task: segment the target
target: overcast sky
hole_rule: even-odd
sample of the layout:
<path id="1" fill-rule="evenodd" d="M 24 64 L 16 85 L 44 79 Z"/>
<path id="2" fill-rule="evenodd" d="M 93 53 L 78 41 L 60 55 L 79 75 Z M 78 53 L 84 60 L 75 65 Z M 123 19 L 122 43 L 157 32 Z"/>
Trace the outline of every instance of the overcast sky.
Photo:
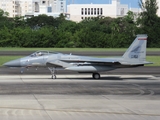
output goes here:
<path id="1" fill-rule="evenodd" d="M 73 1 L 74 1 L 75 4 L 91 4 L 89 3 L 98 4 L 107 4 L 111 3 L 112 0 L 71 0 L 67 0 L 69 4 L 69 2 L 70 1 L 71 4 L 72 2 Z M 120 0 L 121 4 L 128 4 L 130 8 L 131 7 L 134 8 L 138 8 L 139 6 L 138 5 L 138 1 L 140 0 Z"/>

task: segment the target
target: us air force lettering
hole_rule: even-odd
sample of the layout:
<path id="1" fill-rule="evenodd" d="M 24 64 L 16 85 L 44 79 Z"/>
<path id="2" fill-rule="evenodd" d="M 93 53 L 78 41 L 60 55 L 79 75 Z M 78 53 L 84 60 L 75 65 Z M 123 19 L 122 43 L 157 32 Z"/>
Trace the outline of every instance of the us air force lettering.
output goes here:
<path id="1" fill-rule="evenodd" d="M 91 73 L 93 78 L 96 79 L 100 79 L 100 75 L 99 73 L 104 71 L 108 71 L 120 68 L 124 68 L 133 67 L 143 66 L 145 64 L 152 64 L 151 62 L 147 62 L 146 59 L 146 49 L 147 39 L 147 35 L 143 34 L 141 35 L 137 35 L 136 39 L 133 42 L 128 49 L 124 54 L 122 57 L 104 58 L 99 58 L 83 56 L 79 56 L 70 54 L 66 54 L 54 52 L 44 51 L 39 51 L 32 54 L 28 56 L 15 60 L 5 63 L 4 66 L 11 67 L 19 67 L 23 68 L 36 67 L 48 67 L 51 73 L 51 78 L 56 78 L 56 71 L 65 70 L 69 70 L 76 71 L 80 73 Z"/>

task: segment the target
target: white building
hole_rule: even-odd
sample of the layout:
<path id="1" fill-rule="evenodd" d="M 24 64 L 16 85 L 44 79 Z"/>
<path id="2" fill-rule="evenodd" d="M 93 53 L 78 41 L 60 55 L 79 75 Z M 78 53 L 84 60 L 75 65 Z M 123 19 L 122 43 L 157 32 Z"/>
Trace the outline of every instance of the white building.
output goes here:
<path id="1" fill-rule="evenodd" d="M 157 0 L 158 5 L 159 9 L 158 10 L 157 15 L 160 16 L 160 0 Z"/>
<path id="2" fill-rule="evenodd" d="M 120 0 L 112 0 L 112 3 L 110 4 L 71 4 L 67 6 L 68 14 L 70 14 L 70 20 L 74 21 L 79 22 L 84 19 L 89 18 L 100 16 L 105 16 L 105 17 L 107 16 L 115 18 L 126 15 L 129 10 L 128 7 L 128 5 L 122 4 L 120 4 Z M 138 12 L 138 10 L 134 9 L 134 12 Z"/>
<path id="3" fill-rule="evenodd" d="M 33 0 L 33 5 L 36 7 L 34 7 L 35 9 L 34 16 L 36 16 L 40 14 L 44 14 L 52 16 L 57 16 L 61 13 L 65 13 L 66 11 L 66 0 Z M 37 2 L 38 1 L 40 2 Z"/>
<path id="4" fill-rule="evenodd" d="M 10 13 L 10 16 L 13 16 L 13 8 L 14 10 L 13 5 L 10 1 L 1 0 L 0 3 L 0 9 L 1 9 Z"/>
<path id="5" fill-rule="evenodd" d="M 66 13 L 66 0 L 0 0 L 0 9 L 9 12 L 9 17 L 22 16 L 36 16 L 41 14 L 45 14 L 51 16 L 58 17 L 60 13 Z M 69 18 L 70 20 L 78 22 L 82 20 L 82 19 L 94 17 L 101 16 L 117 17 L 126 15 L 126 13 L 130 10 L 134 12 L 134 14 L 137 14 L 142 11 L 141 10 L 137 8 L 128 8 L 128 5 L 126 5 L 120 4 L 120 0 L 112 0 L 112 3 L 110 4 L 73 4 L 67 5 L 67 15 L 69 15 Z M 160 0 L 157 0 L 159 8 L 157 13 L 159 17 L 160 15 Z"/>
<path id="6" fill-rule="evenodd" d="M 9 17 L 21 16 L 32 15 L 30 16 L 35 16 L 41 14 L 45 14 L 53 16 L 56 15 L 58 16 L 60 13 L 65 13 L 66 11 L 66 0 L 0 0 L 0 9 L 5 10 L 3 11 L 9 12 Z"/>
<path id="7" fill-rule="evenodd" d="M 1 9 L 5 11 L 9 12 L 9 17 L 22 16 L 24 16 L 26 12 L 32 12 L 32 0 L 0 0 L 0 9 Z"/>

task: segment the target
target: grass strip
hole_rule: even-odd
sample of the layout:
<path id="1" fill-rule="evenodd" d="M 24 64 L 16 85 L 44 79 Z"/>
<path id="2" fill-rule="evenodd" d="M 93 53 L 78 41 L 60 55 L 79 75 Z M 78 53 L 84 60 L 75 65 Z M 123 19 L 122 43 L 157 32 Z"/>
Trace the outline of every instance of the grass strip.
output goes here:
<path id="1" fill-rule="evenodd" d="M 110 51 L 124 51 L 124 52 L 128 49 L 126 48 L 4 48 L 0 47 L 0 51 L 37 51 L 42 50 L 57 51 L 61 51 L 59 52 L 64 51 L 89 51 L 87 52 L 91 51 L 95 51 L 99 52 L 103 51 L 101 52 L 107 51 L 105 52 Z M 160 48 L 147 48 L 148 53 L 150 51 L 154 51 L 152 52 L 156 51 L 159 51 L 160 53 Z"/>
<path id="2" fill-rule="evenodd" d="M 6 62 L 17 59 L 22 57 L 24 56 L 0 56 L 0 66 L 1 66 Z"/>
<path id="3" fill-rule="evenodd" d="M 147 61 L 153 62 L 153 64 L 145 65 L 146 66 L 160 66 L 160 56 L 147 56 L 146 58 L 146 62 Z"/>

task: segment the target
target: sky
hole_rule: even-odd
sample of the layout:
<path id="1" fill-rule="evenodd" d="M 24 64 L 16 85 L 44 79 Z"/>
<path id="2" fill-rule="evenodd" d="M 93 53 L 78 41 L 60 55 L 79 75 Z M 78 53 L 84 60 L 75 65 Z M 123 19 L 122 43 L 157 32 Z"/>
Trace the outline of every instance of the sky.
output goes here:
<path id="1" fill-rule="evenodd" d="M 90 3 L 97 4 L 107 4 L 111 3 L 112 0 L 72 0 L 68 0 L 68 4 L 69 2 L 70 1 L 71 4 L 72 2 L 73 1 L 74 1 L 75 4 L 92 4 Z M 120 3 L 123 4 L 127 4 L 130 6 L 128 7 L 135 8 L 139 8 L 138 3 L 139 0 L 120 0 Z"/>

